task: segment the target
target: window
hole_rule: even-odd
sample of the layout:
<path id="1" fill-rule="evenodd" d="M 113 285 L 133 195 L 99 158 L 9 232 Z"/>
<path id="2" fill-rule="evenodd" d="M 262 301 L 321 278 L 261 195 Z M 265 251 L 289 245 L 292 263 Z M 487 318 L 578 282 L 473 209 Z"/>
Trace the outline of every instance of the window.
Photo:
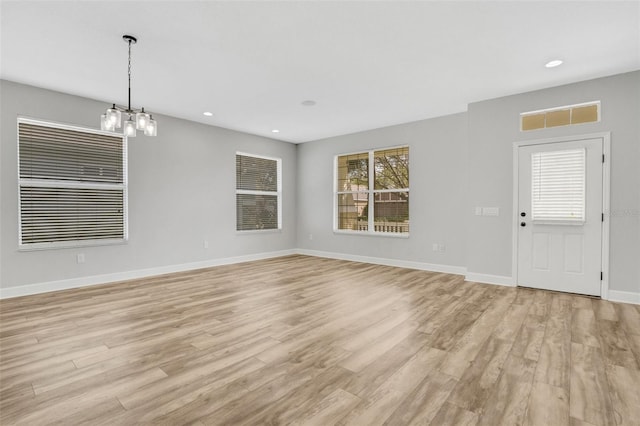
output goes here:
<path id="1" fill-rule="evenodd" d="M 126 139 L 120 135 L 89 129 L 67 126 L 20 118 L 18 122 L 19 202 L 19 246 L 25 249 L 64 247 L 116 243 L 127 241 Z"/>
<path id="2" fill-rule="evenodd" d="M 281 160 L 247 154 L 236 153 L 236 203 L 237 231 L 268 230 L 281 229 Z"/>
<path id="3" fill-rule="evenodd" d="M 527 131 L 554 127 L 579 124 L 592 122 L 596 122 L 600 120 L 600 100 L 593 102 L 567 106 L 527 112 L 520 114 L 520 121 L 521 131 Z"/>
<path id="4" fill-rule="evenodd" d="M 583 223 L 585 216 L 585 159 L 586 153 L 584 148 L 570 150 L 538 152 L 532 154 L 532 220 L 537 221 L 570 222 Z"/>
<path id="5" fill-rule="evenodd" d="M 335 204 L 336 208 L 335 231 L 351 231 L 372 234 L 383 233 L 408 234 L 409 230 L 409 147 L 400 147 L 336 156 Z"/>

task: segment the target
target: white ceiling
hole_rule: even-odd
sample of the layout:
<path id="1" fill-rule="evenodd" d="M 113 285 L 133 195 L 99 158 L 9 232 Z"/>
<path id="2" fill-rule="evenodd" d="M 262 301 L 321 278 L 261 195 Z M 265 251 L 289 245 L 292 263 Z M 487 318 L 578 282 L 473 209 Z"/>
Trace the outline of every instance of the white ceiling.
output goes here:
<path id="1" fill-rule="evenodd" d="M 301 142 L 464 111 L 471 102 L 640 69 L 640 1 L 617 2 L 607 1 L 476 1 L 472 2 L 328 1 L 162 1 L 1 1 L 1 78 L 120 104 L 126 104 L 127 45 L 120 39 L 123 34 L 134 34 L 140 40 L 133 48 L 133 106 L 159 113 L 292 142 Z M 565 61 L 559 68 L 547 69 L 543 64 L 556 57 Z M 301 106 L 303 100 L 316 100 L 316 106 Z M 202 116 L 203 111 L 213 111 L 214 117 Z"/>

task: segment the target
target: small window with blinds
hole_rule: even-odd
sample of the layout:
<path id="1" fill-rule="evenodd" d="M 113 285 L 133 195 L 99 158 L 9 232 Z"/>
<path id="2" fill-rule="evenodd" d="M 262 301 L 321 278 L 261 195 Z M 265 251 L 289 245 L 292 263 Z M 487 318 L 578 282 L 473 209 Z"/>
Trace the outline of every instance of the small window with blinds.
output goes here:
<path id="1" fill-rule="evenodd" d="M 21 249 L 31 249 L 98 245 L 124 242 L 127 238 L 126 142 L 123 136 L 100 131 L 19 118 L 18 124 L 19 200 L 19 245 Z"/>
<path id="2" fill-rule="evenodd" d="M 281 159 L 271 158 L 241 153 L 236 153 L 236 231 L 256 231 L 281 229 Z"/>
<path id="3" fill-rule="evenodd" d="M 585 219 L 585 165 L 586 153 L 584 148 L 578 149 L 556 151 L 538 152 L 532 154 L 532 220 L 539 222 L 554 222 L 582 224 Z"/>

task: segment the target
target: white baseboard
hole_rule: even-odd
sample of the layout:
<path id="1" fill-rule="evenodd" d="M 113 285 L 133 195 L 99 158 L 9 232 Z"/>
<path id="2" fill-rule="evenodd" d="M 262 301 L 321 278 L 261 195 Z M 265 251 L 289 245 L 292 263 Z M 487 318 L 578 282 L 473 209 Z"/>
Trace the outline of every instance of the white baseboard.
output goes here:
<path id="1" fill-rule="evenodd" d="M 373 257 L 331 252 L 302 249 L 295 250 L 298 254 L 335 259 L 382 265 L 437 272 L 461 275 L 465 275 L 466 271 L 465 267 L 446 265 L 434 264 L 412 261 Z"/>
<path id="2" fill-rule="evenodd" d="M 280 251 L 253 254 L 234 257 L 222 258 L 176 265 L 171 265 L 145 269 L 69 279 L 11 287 L 4 288 L 0 288 L 0 299 L 10 298 L 49 292 L 122 281 L 172 273 L 218 266 L 246 262 L 296 254 L 297 250 L 284 250 Z"/>
<path id="3" fill-rule="evenodd" d="M 608 289 L 608 296 L 607 300 L 614 302 L 619 302 L 632 304 L 636 304 L 640 305 L 640 292 L 634 292 L 620 291 Z"/>
<path id="4" fill-rule="evenodd" d="M 465 281 L 475 282 L 487 284 L 501 285 L 504 286 L 514 287 L 516 286 L 512 277 L 508 276 L 502 276 L 486 274 L 476 273 L 470 272 L 465 275 Z"/>
<path id="5" fill-rule="evenodd" d="M 212 267 L 298 254 L 374 264 L 461 275 L 465 275 L 466 281 L 515 287 L 512 277 L 468 272 L 465 267 L 400 260 L 303 249 L 293 249 L 224 258 L 137 270 L 39 283 L 5 288 L 0 288 L 0 299 L 4 299 L 82 287 L 109 283 L 185 271 Z M 640 304 L 640 293 L 614 290 L 609 289 L 607 300 L 617 302 L 636 304 Z"/>

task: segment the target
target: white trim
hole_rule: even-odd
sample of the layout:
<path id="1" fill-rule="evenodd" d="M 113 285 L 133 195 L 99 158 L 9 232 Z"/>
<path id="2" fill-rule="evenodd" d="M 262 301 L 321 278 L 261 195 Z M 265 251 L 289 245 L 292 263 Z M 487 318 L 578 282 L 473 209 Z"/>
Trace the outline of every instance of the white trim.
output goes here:
<path id="1" fill-rule="evenodd" d="M 634 304 L 640 305 L 640 292 L 632 292 L 613 290 L 608 290 L 608 296 L 607 300 L 614 302 Z"/>
<path id="2" fill-rule="evenodd" d="M 76 248 L 90 246 L 102 246 L 127 243 L 129 234 L 128 219 L 128 138 L 124 133 L 120 133 L 60 122 L 39 119 L 18 115 L 16 125 L 16 136 L 17 152 L 16 165 L 18 173 L 18 186 L 17 190 L 18 198 L 17 208 L 18 212 L 18 251 L 43 250 L 66 248 Z M 116 239 L 71 240 L 40 243 L 23 243 L 21 188 L 35 186 L 54 188 L 116 189 L 122 190 L 123 198 L 123 239 Z M 25 179 L 20 177 L 20 124 L 26 124 L 38 126 L 112 137 L 122 138 L 122 183 L 118 184 L 102 183 L 90 183 L 75 181 L 69 181 L 38 179 Z"/>
<path id="3" fill-rule="evenodd" d="M 445 265 L 395 259 L 382 258 L 366 256 L 354 255 L 343 253 L 330 252 L 302 249 L 298 249 L 295 251 L 299 254 L 311 256 L 358 262 L 380 265 L 397 267 L 453 274 L 462 275 L 466 275 L 466 268 L 461 266 Z"/>
<path id="4" fill-rule="evenodd" d="M 400 260 L 303 249 L 293 249 L 261 253 L 173 265 L 123 272 L 76 278 L 4 288 L 0 288 L 0 299 L 4 299 L 70 289 L 111 283 L 160 275 L 238 263 L 268 259 L 297 254 L 373 264 L 460 275 L 465 275 L 465 281 L 515 287 L 515 281 L 512 277 L 468 272 L 465 267 Z M 640 293 L 613 290 L 609 290 L 608 298 L 602 297 L 602 299 L 623 303 L 640 304 Z"/>
<path id="5" fill-rule="evenodd" d="M 387 232 L 374 231 L 372 232 L 361 231 L 345 230 L 334 230 L 333 233 L 337 235 L 350 235 L 362 237 L 381 237 L 402 238 L 407 239 L 410 237 L 409 233 Z"/>
<path id="6" fill-rule="evenodd" d="M 512 265 L 513 285 L 517 286 L 518 258 L 518 205 L 519 195 L 518 191 L 519 181 L 519 164 L 518 151 L 520 147 L 536 145 L 577 141 L 591 139 L 602 139 L 603 145 L 603 153 L 605 157 L 605 162 L 603 163 L 602 190 L 602 212 L 608 212 L 610 208 L 610 163 L 611 132 L 599 132 L 595 133 L 530 140 L 519 141 L 513 142 L 513 193 L 512 250 Z M 610 216 L 605 214 L 602 226 L 601 257 L 601 270 L 603 273 L 603 277 L 601 281 L 601 292 L 600 297 L 604 300 L 609 300 L 609 274 Z"/>
<path id="7" fill-rule="evenodd" d="M 58 188 L 89 189 L 115 189 L 119 190 L 123 189 L 124 183 L 112 183 L 76 181 L 57 180 L 49 179 L 39 179 L 19 178 L 19 183 L 20 187 L 35 187 Z"/>
<path id="8" fill-rule="evenodd" d="M 235 155 L 238 155 L 251 157 L 269 160 L 276 161 L 281 161 L 281 158 L 277 157 L 268 156 L 257 154 L 239 151 L 236 151 Z"/>
<path id="9" fill-rule="evenodd" d="M 237 194 L 258 195 L 268 195 L 277 197 L 277 228 L 271 228 L 264 230 L 275 231 L 281 231 L 283 226 L 282 197 L 283 192 L 282 187 L 282 159 L 277 157 L 272 157 L 236 151 L 235 156 L 236 166 L 237 168 L 237 157 L 240 156 L 256 158 L 268 160 L 276 162 L 277 172 L 277 191 L 245 190 L 237 188 L 237 183 L 236 181 L 235 199 L 234 203 L 236 206 L 236 216 L 237 214 Z M 254 232 L 256 230 L 237 230 L 238 224 L 236 218 L 236 233 Z"/>
<path id="10" fill-rule="evenodd" d="M 610 215 L 604 213 L 604 218 L 602 225 L 601 271 L 604 273 L 601 282 L 601 298 L 608 301 L 610 296 L 609 283 L 610 237 Z M 603 136 L 603 153 L 604 157 L 602 182 L 603 198 L 602 213 L 610 212 L 610 191 L 611 157 L 610 152 L 611 144 L 610 133 L 606 132 Z"/>
<path id="11" fill-rule="evenodd" d="M 601 101 L 597 99 L 596 101 L 584 102 L 576 104 L 567 105 L 536 110 L 519 113 L 521 117 L 531 115 L 538 114 L 544 112 L 549 112 L 567 109 L 573 109 L 571 108 L 581 107 L 593 105 L 597 105 L 598 121 L 600 121 L 600 115 Z"/>
<path id="12" fill-rule="evenodd" d="M 17 115 L 18 123 L 22 123 L 36 125 L 53 128 L 76 131 L 114 137 L 127 138 L 125 134 L 112 131 L 107 131 L 79 125 L 62 122 L 40 119 L 21 115 Z"/>
<path id="13" fill-rule="evenodd" d="M 111 283 L 121 281 L 192 270 L 252 261 L 297 254 L 297 250 L 283 250 L 280 251 L 261 253 L 232 257 L 207 260 L 203 261 L 157 267 L 145 269 L 83 277 L 4 288 L 0 288 L 0 299 L 10 298 L 75 288 Z"/>
<path id="14" fill-rule="evenodd" d="M 410 149 L 409 144 L 390 147 L 375 148 L 349 153 L 342 153 L 334 155 L 333 168 L 333 185 L 334 189 L 333 196 L 333 233 L 350 233 L 355 234 L 377 236 L 384 233 L 375 231 L 374 222 L 375 224 L 375 194 L 380 193 L 405 192 L 410 194 L 410 188 L 400 188 L 377 190 L 375 188 L 375 171 L 373 166 L 375 162 L 375 153 L 379 151 L 384 151 L 396 149 Z M 363 194 L 367 193 L 368 219 L 368 229 L 363 231 L 351 231 L 338 228 L 339 224 L 338 216 L 339 212 L 338 199 L 338 195 L 351 194 Z M 366 190 L 348 191 L 340 191 L 338 187 L 338 172 L 339 166 L 338 161 L 340 156 L 357 155 L 362 154 L 368 154 L 368 187 Z M 408 238 L 408 234 L 403 238 Z"/>
<path id="15" fill-rule="evenodd" d="M 487 284 L 499 285 L 504 286 L 512 287 L 516 287 L 516 284 L 514 278 L 509 276 L 503 276 L 487 274 L 468 272 L 465 277 L 465 281 Z"/>

